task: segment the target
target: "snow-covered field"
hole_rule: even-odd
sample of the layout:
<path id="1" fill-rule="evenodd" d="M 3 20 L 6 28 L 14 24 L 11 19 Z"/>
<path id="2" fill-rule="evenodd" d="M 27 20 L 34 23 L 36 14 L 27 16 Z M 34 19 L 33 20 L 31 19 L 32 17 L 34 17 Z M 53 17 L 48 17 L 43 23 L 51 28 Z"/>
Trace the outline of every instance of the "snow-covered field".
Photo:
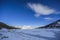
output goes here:
<path id="1" fill-rule="evenodd" d="M 0 32 L 0 40 L 60 40 L 60 29 L 28 29 L 30 30 L 26 29 L 22 29 L 24 30 L 20 29 L 10 30 L 5 29 L 1 29 Z"/>

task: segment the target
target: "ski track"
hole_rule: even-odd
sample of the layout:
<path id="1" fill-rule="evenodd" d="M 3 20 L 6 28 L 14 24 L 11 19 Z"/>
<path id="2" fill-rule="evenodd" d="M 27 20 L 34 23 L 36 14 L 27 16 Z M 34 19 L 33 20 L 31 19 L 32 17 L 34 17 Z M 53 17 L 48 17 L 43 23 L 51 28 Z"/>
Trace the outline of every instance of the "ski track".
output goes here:
<path id="1" fill-rule="evenodd" d="M 1 30 L 0 31 L 0 40 L 60 40 L 59 36 L 60 38 L 60 29 L 37 29 L 25 30 L 9 30 L 3 29 Z"/>

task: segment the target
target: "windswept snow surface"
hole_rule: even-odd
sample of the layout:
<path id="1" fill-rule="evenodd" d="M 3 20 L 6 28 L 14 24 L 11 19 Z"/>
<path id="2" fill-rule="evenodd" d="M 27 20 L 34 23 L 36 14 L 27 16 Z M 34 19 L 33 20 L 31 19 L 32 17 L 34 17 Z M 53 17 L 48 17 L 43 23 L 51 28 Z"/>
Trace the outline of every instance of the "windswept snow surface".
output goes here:
<path id="1" fill-rule="evenodd" d="M 60 40 L 60 29 L 28 29 L 30 30 L 24 29 L 16 29 L 12 30 L 2 29 L 0 31 L 0 40 Z"/>

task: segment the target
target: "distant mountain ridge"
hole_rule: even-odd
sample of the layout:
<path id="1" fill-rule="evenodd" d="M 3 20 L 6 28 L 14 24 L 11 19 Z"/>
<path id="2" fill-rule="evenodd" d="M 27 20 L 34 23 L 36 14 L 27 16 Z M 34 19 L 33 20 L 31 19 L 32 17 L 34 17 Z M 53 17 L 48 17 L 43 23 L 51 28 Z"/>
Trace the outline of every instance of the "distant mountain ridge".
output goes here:
<path id="1" fill-rule="evenodd" d="M 54 22 L 42 27 L 37 27 L 40 28 L 60 28 L 60 20 L 56 20 L 58 21 L 54 21 Z"/>
<path id="2" fill-rule="evenodd" d="M 0 22 L 0 30 L 1 28 L 12 29 L 18 29 L 18 28 L 11 26 L 8 25 L 2 22 Z"/>
<path id="3" fill-rule="evenodd" d="M 60 20 L 56 20 L 58 21 L 55 21 L 45 26 L 39 27 L 36 29 L 45 28 L 60 28 Z M 1 28 L 12 29 L 20 29 L 20 28 L 12 26 L 10 26 L 2 22 L 0 22 L 0 30 Z"/>

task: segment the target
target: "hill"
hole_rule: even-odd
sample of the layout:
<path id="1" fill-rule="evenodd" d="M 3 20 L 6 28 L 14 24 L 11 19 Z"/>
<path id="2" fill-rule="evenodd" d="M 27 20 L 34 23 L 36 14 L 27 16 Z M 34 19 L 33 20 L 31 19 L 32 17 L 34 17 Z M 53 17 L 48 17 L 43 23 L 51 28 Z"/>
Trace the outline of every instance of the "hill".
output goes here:
<path id="1" fill-rule="evenodd" d="M 37 27 L 40 28 L 60 28 L 60 20 L 56 20 L 58 21 L 55 21 L 47 25 L 42 27 Z"/>
<path id="2" fill-rule="evenodd" d="M 2 22 L 0 22 L 0 30 L 1 28 L 12 29 L 20 29 L 12 26 L 10 26 Z"/>

